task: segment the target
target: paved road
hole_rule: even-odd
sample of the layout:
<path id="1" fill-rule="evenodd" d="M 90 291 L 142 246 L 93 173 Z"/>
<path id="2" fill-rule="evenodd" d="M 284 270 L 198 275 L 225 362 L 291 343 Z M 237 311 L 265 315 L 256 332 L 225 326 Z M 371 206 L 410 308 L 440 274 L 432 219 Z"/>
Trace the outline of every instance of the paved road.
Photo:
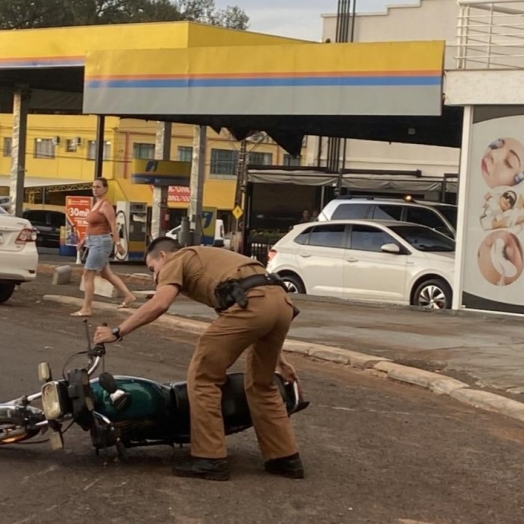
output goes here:
<path id="1" fill-rule="evenodd" d="M 439 371 L 468 383 L 505 392 L 511 397 L 524 402 L 524 337 L 522 327 L 522 319 L 510 316 L 480 315 L 458 315 L 447 312 L 429 312 L 400 307 L 382 306 L 378 304 L 368 305 L 297 295 L 294 299 L 302 312 L 294 322 L 291 332 L 291 337 L 355 350 L 391 359 L 397 362 L 434 371 Z M 214 319 L 215 313 L 206 307 L 187 300 L 178 300 L 170 311 L 175 314 L 201 320 Z M 138 266 L 114 265 L 115 272 L 144 273 L 145 269 Z M 78 290 L 71 287 L 49 288 L 49 293 L 73 295 Z"/>
<path id="2" fill-rule="evenodd" d="M 130 462 L 103 467 L 90 449 L 89 438 L 78 429 L 66 434 L 66 452 L 52 452 L 45 444 L 0 448 L 0 524 L 53 524 L 66 517 L 78 524 L 97 522 L 131 524 L 147 522 L 183 524 L 244 523 L 461 524 L 522 524 L 524 516 L 524 426 L 501 417 L 470 409 L 419 389 L 406 387 L 330 365 L 323 365 L 296 357 L 293 361 L 300 371 L 312 407 L 293 418 L 309 477 L 302 482 L 270 477 L 264 473 L 252 431 L 229 439 L 233 480 L 225 484 L 173 478 L 170 474 L 171 450 L 162 448 L 130 451 Z M 11 305 L 0 306 L 0 399 L 6 400 L 37 389 L 36 364 L 47 359 L 57 372 L 66 357 L 84 347 L 82 322 L 67 317 L 68 310 L 40 302 L 41 288 L 36 285 L 20 289 Z M 106 366 L 111 372 L 139 374 L 160 380 L 183 379 L 194 341 L 191 335 L 150 327 L 111 347 Z M 117 320 L 116 314 L 105 319 L 111 324 Z"/>

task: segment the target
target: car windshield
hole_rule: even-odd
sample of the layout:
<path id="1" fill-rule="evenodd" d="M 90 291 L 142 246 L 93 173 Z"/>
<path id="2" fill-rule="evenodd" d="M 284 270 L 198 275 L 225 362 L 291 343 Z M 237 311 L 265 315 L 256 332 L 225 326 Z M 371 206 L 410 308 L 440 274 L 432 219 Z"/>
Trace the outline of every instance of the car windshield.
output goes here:
<path id="1" fill-rule="evenodd" d="M 448 206 L 436 206 L 436 208 L 446 219 L 451 225 L 452 227 L 456 229 L 457 225 L 457 209 L 456 207 Z"/>
<path id="2" fill-rule="evenodd" d="M 400 225 L 398 226 L 391 226 L 390 229 L 406 241 L 414 248 L 420 251 L 427 252 L 455 252 L 455 242 L 448 237 L 431 229 L 421 226 L 406 226 Z"/>

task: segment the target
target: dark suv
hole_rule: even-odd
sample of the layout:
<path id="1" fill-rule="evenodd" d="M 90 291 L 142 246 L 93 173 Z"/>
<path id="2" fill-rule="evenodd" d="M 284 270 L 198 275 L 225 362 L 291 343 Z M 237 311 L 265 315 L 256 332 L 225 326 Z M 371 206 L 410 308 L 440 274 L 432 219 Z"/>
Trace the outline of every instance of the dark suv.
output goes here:
<path id="1" fill-rule="evenodd" d="M 56 211 L 38 210 L 26 210 L 23 214 L 23 218 L 28 219 L 37 230 L 37 246 L 44 247 L 56 248 L 60 247 L 60 227 L 65 226 L 66 220 L 65 213 Z"/>

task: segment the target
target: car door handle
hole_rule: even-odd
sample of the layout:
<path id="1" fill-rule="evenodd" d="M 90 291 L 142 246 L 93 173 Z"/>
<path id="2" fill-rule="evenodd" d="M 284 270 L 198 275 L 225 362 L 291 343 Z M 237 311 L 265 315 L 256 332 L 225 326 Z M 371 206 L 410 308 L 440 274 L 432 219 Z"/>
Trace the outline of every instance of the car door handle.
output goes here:
<path id="1" fill-rule="evenodd" d="M 308 258 L 311 257 L 311 254 L 307 253 L 301 253 L 300 256 L 304 258 Z"/>
<path id="2" fill-rule="evenodd" d="M 358 262 L 358 259 L 354 258 L 346 258 L 346 261 L 351 263 L 355 263 Z"/>

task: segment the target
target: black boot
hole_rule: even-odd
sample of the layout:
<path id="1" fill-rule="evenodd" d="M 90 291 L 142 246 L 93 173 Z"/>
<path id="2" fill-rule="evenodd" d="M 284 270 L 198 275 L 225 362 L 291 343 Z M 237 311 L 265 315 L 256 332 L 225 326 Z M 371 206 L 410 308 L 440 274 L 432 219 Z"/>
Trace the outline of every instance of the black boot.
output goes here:
<path id="1" fill-rule="evenodd" d="M 298 453 L 287 457 L 270 460 L 265 462 L 265 470 L 271 474 L 280 475 L 288 478 L 297 479 L 303 479 L 305 476 L 302 462 Z"/>
<path id="2" fill-rule="evenodd" d="M 175 476 L 189 478 L 196 478 L 217 481 L 224 481 L 229 480 L 230 476 L 229 466 L 227 459 L 210 459 L 193 457 L 189 457 L 173 466 L 173 473 Z"/>

